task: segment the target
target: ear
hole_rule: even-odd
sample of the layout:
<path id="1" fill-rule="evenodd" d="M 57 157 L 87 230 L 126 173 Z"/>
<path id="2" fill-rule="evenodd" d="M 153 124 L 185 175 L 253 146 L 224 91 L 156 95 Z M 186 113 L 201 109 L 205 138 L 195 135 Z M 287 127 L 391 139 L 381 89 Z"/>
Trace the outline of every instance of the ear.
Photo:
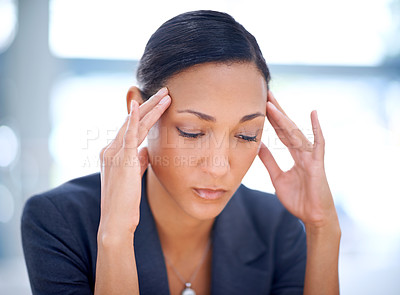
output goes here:
<path id="1" fill-rule="evenodd" d="M 139 88 L 135 86 L 131 86 L 133 87 L 130 87 L 127 93 L 126 101 L 127 103 L 127 109 L 129 115 L 130 111 L 131 100 L 135 100 L 139 103 L 139 107 L 143 102 L 144 104 L 144 100 L 143 99 Z"/>

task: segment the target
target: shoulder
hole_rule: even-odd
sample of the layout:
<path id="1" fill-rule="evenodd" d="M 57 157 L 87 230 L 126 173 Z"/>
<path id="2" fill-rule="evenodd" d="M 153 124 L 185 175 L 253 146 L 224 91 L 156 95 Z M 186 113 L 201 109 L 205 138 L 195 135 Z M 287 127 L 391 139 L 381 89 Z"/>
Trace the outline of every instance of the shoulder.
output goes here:
<path id="1" fill-rule="evenodd" d="M 24 254 L 32 289 L 34 294 L 64 293 L 68 290 L 78 294 L 91 294 L 93 290 L 93 284 L 95 277 L 97 230 L 100 217 L 100 174 L 92 174 L 69 181 L 55 188 L 29 198 L 25 204 L 21 220 L 21 235 Z"/>
<path id="2" fill-rule="evenodd" d="M 71 225 L 82 219 L 87 222 L 91 221 L 96 223 L 100 213 L 100 174 L 98 173 L 93 174 L 73 179 L 57 187 L 42 193 L 33 196 L 28 199 L 25 204 L 22 216 L 22 223 L 25 219 L 40 218 L 44 220 L 54 220 L 57 216 L 61 216 L 67 223 Z"/>
<path id="3" fill-rule="evenodd" d="M 45 192 L 35 195 L 29 198 L 26 203 L 26 206 L 31 206 L 37 203 L 41 203 L 45 204 L 49 202 L 56 204 L 59 206 L 69 206 L 73 205 L 80 206 L 87 204 L 94 204 L 99 202 L 100 192 L 100 174 L 97 173 L 73 179 Z"/>

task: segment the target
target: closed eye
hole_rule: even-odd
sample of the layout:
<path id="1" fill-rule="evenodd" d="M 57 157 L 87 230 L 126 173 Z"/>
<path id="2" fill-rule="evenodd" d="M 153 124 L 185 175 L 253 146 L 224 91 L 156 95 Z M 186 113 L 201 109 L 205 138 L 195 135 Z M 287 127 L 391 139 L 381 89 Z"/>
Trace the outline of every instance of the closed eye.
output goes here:
<path id="1" fill-rule="evenodd" d="M 205 134 L 201 132 L 199 133 L 191 133 L 185 132 L 181 130 L 177 127 L 176 127 L 178 131 L 180 136 L 188 138 L 192 138 L 194 139 L 200 137 L 204 135 Z M 257 135 L 251 137 L 249 136 L 241 135 L 237 135 L 236 137 L 243 140 L 251 142 L 257 142 Z"/>
<path id="2" fill-rule="evenodd" d="M 204 135 L 204 133 L 188 133 L 181 130 L 177 127 L 177 129 L 179 133 L 180 136 L 188 138 L 197 138 Z"/>
<path id="3" fill-rule="evenodd" d="M 257 136 L 250 137 L 248 136 L 242 135 L 238 135 L 237 137 L 244 140 L 251 142 L 257 142 Z"/>

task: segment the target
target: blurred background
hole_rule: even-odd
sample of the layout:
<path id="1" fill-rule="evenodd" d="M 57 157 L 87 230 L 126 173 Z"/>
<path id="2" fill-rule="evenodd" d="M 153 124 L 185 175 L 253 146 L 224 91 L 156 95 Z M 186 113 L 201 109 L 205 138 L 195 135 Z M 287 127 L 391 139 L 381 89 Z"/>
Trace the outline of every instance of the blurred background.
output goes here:
<path id="1" fill-rule="evenodd" d="M 309 115 L 313 109 L 317 109 L 326 140 L 326 170 L 340 218 L 342 233 L 340 260 L 341 294 L 400 294 L 400 0 L 302 0 L 261 1 L 251 0 L 153 1 L 49 0 L 0 0 L 0 294 L 30 294 L 29 282 L 23 258 L 19 226 L 22 209 L 27 198 L 56 186 L 72 178 L 99 171 L 98 153 L 115 135 L 126 115 L 125 95 L 128 87 L 135 84 L 136 65 L 150 36 L 163 22 L 182 12 L 199 9 L 210 9 L 228 12 L 257 38 L 272 75 L 271 90 L 288 114 L 312 141 L 312 132 Z M 248 187 L 274 192 L 266 170 L 257 158 L 243 181 Z M 284 169 L 290 169 L 292 162 L 290 156 L 266 123 L 263 139 Z"/>

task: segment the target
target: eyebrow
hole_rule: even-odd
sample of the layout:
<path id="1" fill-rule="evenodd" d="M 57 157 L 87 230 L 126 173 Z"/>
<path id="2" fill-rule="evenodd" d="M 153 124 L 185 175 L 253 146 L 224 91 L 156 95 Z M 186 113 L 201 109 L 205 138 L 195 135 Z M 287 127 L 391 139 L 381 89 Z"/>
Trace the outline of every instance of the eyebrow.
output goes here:
<path id="1" fill-rule="evenodd" d="M 199 118 L 206 121 L 212 122 L 216 122 L 216 118 L 206 114 L 196 111 L 188 109 L 184 109 L 186 110 L 177 110 L 178 113 L 189 113 L 195 115 Z M 264 114 L 260 112 L 257 112 L 255 113 L 243 116 L 239 121 L 239 123 L 243 123 L 249 121 L 253 119 L 262 116 L 262 117 L 266 116 Z"/>

